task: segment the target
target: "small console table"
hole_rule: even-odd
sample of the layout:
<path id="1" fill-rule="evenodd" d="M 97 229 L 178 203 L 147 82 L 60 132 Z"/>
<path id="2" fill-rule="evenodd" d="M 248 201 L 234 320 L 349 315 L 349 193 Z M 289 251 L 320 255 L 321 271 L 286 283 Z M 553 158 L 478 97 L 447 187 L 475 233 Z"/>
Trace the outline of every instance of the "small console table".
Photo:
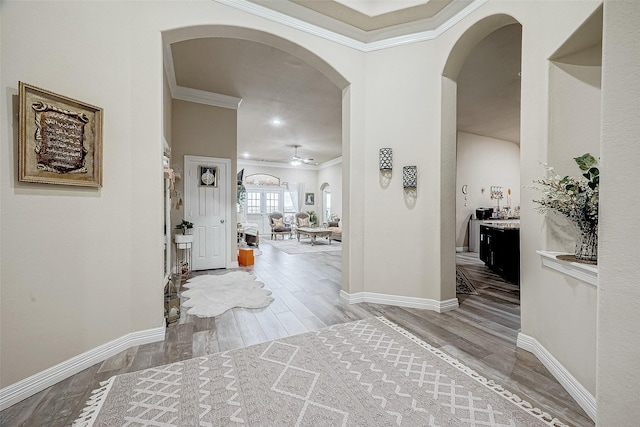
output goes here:
<path id="1" fill-rule="evenodd" d="M 175 273 L 184 277 L 187 277 L 192 268 L 192 251 L 193 235 L 185 235 L 177 234 L 174 236 L 175 248 Z"/>

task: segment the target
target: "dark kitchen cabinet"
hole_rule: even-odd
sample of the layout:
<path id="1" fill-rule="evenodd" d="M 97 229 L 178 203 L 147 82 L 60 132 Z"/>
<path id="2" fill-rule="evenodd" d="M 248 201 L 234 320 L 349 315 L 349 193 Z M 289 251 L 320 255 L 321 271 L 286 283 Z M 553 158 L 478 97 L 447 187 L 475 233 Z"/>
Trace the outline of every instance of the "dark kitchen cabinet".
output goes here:
<path id="1" fill-rule="evenodd" d="M 480 225 L 480 248 L 479 252 L 480 258 L 486 265 L 506 279 L 519 284 L 519 263 L 520 259 L 519 240 L 519 228 L 514 227 L 502 226 Z"/>

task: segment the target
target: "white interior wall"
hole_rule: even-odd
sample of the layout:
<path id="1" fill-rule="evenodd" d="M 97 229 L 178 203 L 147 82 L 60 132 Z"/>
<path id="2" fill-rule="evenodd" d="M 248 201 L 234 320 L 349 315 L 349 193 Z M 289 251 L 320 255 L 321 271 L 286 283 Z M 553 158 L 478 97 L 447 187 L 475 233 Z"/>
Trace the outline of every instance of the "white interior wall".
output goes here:
<path id="1" fill-rule="evenodd" d="M 171 146 L 172 140 L 172 101 L 169 84 L 167 78 L 166 74 L 163 70 L 163 136 L 167 143 Z"/>
<path id="2" fill-rule="evenodd" d="M 184 168 L 184 156 L 198 156 L 231 159 L 231 168 L 232 186 L 229 190 L 231 194 L 231 224 L 236 224 L 237 220 L 235 183 L 237 154 L 237 110 L 212 106 L 180 100 L 172 100 L 172 108 L 171 126 L 173 143 L 172 148 L 171 166 L 177 171 L 181 171 L 181 178 L 175 180 L 175 189 L 180 195 L 174 195 L 172 202 L 171 222 L 172 234 L 176 234 L 175 226 L 185 219 L 184 209 L 184 185 L 185 181 Z M 236 251 L 237 247 L 236 230 L 232 227 L 231 231 L 233 235 L 228 237 L 230 246 L 227 264 L 232 265 L 237 262 Z M 177 207 L 180 197 L 183 204 Z"/>
<path id="3" fill-rule="evenodd" d="M 121 2 L 3 1 L 1 20 L 1 97 L 5 100 L 0 107 L 2 138 L 0 177 L 2 207 L 1 331 L 0 386 L 5 387 L 129 333 L 160 327 L 163 323 L 163 185 L 162 162 L 163 118 L 163 65 L 161 35 L 164 30 L 194 25 L 221 24 L 260 29 L 293 40 L 313 52 L 317 52 L 350 81 L 362 82 L 362 53 L 214 2 Z M 97 190 L 17 183 L 16 177 L 17 105 L 17 82 L 21 80 L 105 108 L 104 139 L 104 187 Z M 355 140 L 350 149 L 362 142 L 363 117 L 355 114 L 349 137 Z M 57 41 L 42 48 L 43 34 L 55 35 Z M 362 105 L 362 90 L 353 90 L 354 103 Z M 28 22 L 38 22 L 39 31 L 34 32 Z"/>
<path id="4" fill-rule="evenodd" d="M 132 44 L 132 33 L 138 32 L 131 20 L 123 20 L 122 16 L 132 16 L 133 4 L 44 2 L 2 2 L 1 117 L 1 153 L 2 243 L 1 312 L 2 360 L 0 386 L 6 386 L 128 333 L 160 327 L 163 323 L 162 294 L 163 269 L 162 136 L 162 72 L 160 56 L 142 46 L 156 46 L 152 34 L 142 31 Z M 17 88 L 19 80 L 104 108 L 103 149 L 103 188 L 94 189 L 17 182 Z M 38 32 L 26 23 L 37 22 Z"/>
<path id="5" fill-rule="evenodd" d="M 319 188 L 324 183 L 329 184 L 331 191 L 331 212 L 339 217 L 342 224 L 342 193 L 343 195 L 342 186 L 342 162 L 325 167 L 321 167 L 317 172 L 317 181 Z M 323 209 L 323 206 L 319 206 L 319 210 Z M 319 190 L 319 194 L 321 195 L 323 191 Z"/>
<path id="6" fill-rule="evenodd" d="M 538 160 L 547 160 L 549 75 L 547 59 L 600 2 L 596 1 L 522 2 L 490 1 L 435 40 L 365 54 L 213 2 L 43 2 L 4 2 L 2 11 L 1 118 L 2 140 L 1 164 L 2 192 L 2 387 L 125 333 L 157 326 L 162 317 L 162 175 L 160 167 L 162 126 L 162 57 L 160 31 L 190 25 L 221 24 L 257 28 L 290 39 L 321 56 L 351 83 L 347 93 L 344 156 L 348 189 L 343 200 L 349 243 L 344 245 L 350 257 L 344 288 L 351 293 L 363 290 L 440 299 L 440 257 L 450 255 L 440 253 L 440 173 L 441 73 L 453 45 L 463 32 L 481 18 L 497 13 L 510 13 L 523 24 L 523 62 L 521 183 L 530 182 L 539 176 Z M 19 79 L 105 107 L 105 187 L 95 194 L 71 189 L 24 186 L 15 182 L 15 127 L 11 105 Z M 522 198 L 522 330 L 542 342 L 589 390 L 594 390 L 595 347 L 571 345 L 576 340 L 585 342 L 594 331 L 589 322 L 579 322 L 592 295 L 542 269 L 535 250 L 547 247 L 542 220 L 525 194 Z M 378 147 L 394 147 L 394 173 L 388 188 L 379 184 Z M 402 165 L 418 165 L 419 181 L 416 199 L 406 198 L 401 185 Z M 73 50 L 64 43 L 51 44 L 48 50 L 40 50 L 41 34 L 49 33 L 74 42 Z M 65 236 L 65 251 L 50 252 L 50 245 Z M 117 293 L 119 317 L 105 303 Z M 629 360 L 616 365 L 618 373 L 634 369 Z M 73 259 L 79 274 L 67 275 L 68 259 Z M 628 166 L 615 172 L 622 178 L 635 172 Z M 34 34 L 25 22 L 37 22 L 41 31 Z M 81 212 L 80 222 L 70 220 L 68 212 Z M 65 315 L 55 323 L 48 321 L 60 311 Z M 39 237 L 44 232 L 51 233 L 44 244 Z M 68 64 L 74 64 L 73 77 L 68 74 Z M 446 200 L 454 206 L 454 193 Z M 73 303 L 63 295 L 74 295 Z M 126 278 L 115 283 L 111 277 Z"/>
<path id="7" fill-rule="evenodd" d="M 523 334 L 535 338 L 591 394 L 595 395 L 595 288 L 542 268 L 540 258 L 535 251 L 548 248 L 550 238 L 546 235 L 544 217 L 538 213 L 532 200 L 536 196 L 531 190 L 524 188 L 521 195 L 521 329 Z M 442 58 L 436 61 L 444 67 L 452 47 L 465 31 L 484 18 L 497 14 L 508 14 L 520 22 L 523 28 L 522 45 L 522 63 L 520 177 L 521 187 L 540 177 L 540 161 L 548 162 L 549 118 L 549 59 L 565 41 L 601 4 L 597 1 L 580 2 L 488 2 L 469 17 L 439 37 L 438 44 L 442 47 L 437 52 Z M 450 197 L 444 193 L 443 203 L 455 203 L 453 193 Z"/>
<path id="8" fill-rule="evenodd" d="M 569 176 L 579 177 L 581 172 L 573 159 L 588 152 L 598 159 L 600 155 L 600 129 L 602 54 L 601 44 L 581 50 L 572 54 L 568 57 L 556 59 L 550 63 L 549 91 L 550 95 L 549 116 L 549 142 L 547 163 L 561 176 Z M 576 230 L 569 220 L 557 215 L 548 215 L 545 224 L 548 237 L 548 250 L 566 251 L 572 253 L 575 247 Z M 545 175 L 544 167 L 539 167 L 540 178 Z"/>
<path id="9" fill-rule="evenodd" d="M 500 209 L 509 206 L 513 210 L 520 205 L 520 153 L 519 146 L 512 142 L 461 132 L 457 132 L 456 202 L 456 248 L 468 247 L 468 223 L 470 218 L 475 215 L 476 208 L 483 207 L 497 207 L 496 200 L 491 199 L 490 186 L 502 186 L 504 191 L 504 199 L 500 200 Z M 462 185 L 467 185 L 467 195 L 462 193 Z M 506 194 L 510 188 L 511 195 Z"/>
<path id="10" fill-rule="evenodd" d="M 364 253 L 365 291 L 383 294 L 393 293 L 411 297 L 440 300 L 439 257 L 439 243 L 440 228 L 438 211 L 440 160 L 440 143 L 438 128 L 434 126 L 439 109 L 439 71 L 434 63 L 436 43 L 425 42 L 369 53 L 367 57 L 366 92 L 366 110 L 367 122 L 365 150 L 362 154 L 365 166 L 363 187 L 351 187 L 355 191 L 363 191 L 366 216 L 364 220 L 364 244 L 358 248 Z M 379 170 L 379 150 L 383 147 L 391 147 L 393 151 L 393 169 L 388 183 L 381 182 Z M 408 194 L 403 188 L 402 172 L 404 166 L 417 166 L 418 181 L 415 195 Z"/>
<path id="11" fill-rule="evenodd" d="M 638 276 L 639 267 L 637 245 L 640 234 L 640 199 L 632 195 L 633 190 L 640 187 L 640 176 L 637 171 L 640 157 L 640 43 L 640 3 L 633 1 L 606 1 L 604 7 L 603 64 L 602 71 L 602 126 L 601 165 L 602 174 L 599 237 L 597 388 L 597 426 L 636 426 L 640 417 L 640 407 L 637 403 L 640 392 L 640 335 L 638 329 L 640 313 L 635 302 L 640 299 Z"/>

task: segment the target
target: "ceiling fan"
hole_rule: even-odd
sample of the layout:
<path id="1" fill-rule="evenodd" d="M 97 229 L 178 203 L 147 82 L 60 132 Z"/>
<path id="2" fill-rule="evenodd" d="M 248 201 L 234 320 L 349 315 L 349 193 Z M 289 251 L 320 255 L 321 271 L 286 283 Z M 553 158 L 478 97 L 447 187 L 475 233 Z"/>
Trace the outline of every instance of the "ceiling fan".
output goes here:
<path id="1" fill-rule="evenodd" d="M 301 164 L 302 163 L 307 164 L 313 161 L 315 159 L 311 158 L 305 158 L 298 156 L 298 155 L 297 149 L 302 146 L 298 145 L 293 145 L 291 146 L 295 148 L 295 152 L 294 155 L 291 159 L 290 162 L 292 165 L 297 166 Z"/>

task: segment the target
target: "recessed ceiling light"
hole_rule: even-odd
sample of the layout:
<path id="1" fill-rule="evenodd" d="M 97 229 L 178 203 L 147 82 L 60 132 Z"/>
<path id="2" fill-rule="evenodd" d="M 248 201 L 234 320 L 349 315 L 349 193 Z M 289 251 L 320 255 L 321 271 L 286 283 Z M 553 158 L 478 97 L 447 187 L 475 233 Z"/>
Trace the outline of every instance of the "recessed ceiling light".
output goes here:
<path id="1" fill-rule="evenodd" d="M 274 119 L 270 122 L 274 125 L 277 126 L 282 124 L 282 121 L 279 119 Z"/>
<path id="2" fill-rule="evenodd" d="M 244 152 L 243 155 L 244 158 L 248 158 L 250 157 L 248 152 Z"/>

